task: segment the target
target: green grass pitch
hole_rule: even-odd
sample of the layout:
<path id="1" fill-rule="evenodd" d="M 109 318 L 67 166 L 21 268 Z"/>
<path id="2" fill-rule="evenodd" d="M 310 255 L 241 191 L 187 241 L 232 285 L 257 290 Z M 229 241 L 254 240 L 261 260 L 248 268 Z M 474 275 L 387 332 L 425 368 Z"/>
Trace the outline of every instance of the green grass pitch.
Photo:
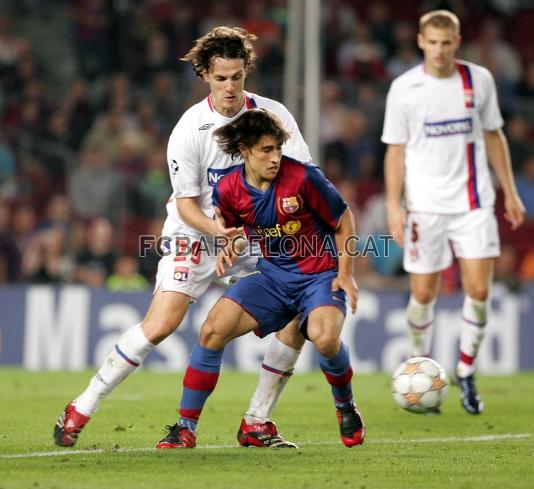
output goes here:
<path id="1" fill-rule="evenodd" d="M 177 402 L 181 389 L 181 375 L 141 371 L 130 378 L 113 393 L 85 429 L 74 449 L 61 449 L 52 444 L 52 431 L 54 422 L 66 403 L 84 388 L 92 373 L 34 372 L 0 368 L 0 489 L 25 488 L 189 488 L 268 488 L 447 489 L 534 488 L 534 372 L 502 377 L 479 376 L 478 385 L 487 409 L 481 416 L 469 416 L 459 405 L 458 389 L 452 385 L 441 416 L 426 416 L 407 413 L 394 404 L 389 391 L 389 375 L 379 374 L 354 376 L 354 388 L 367 428 L 365 445 L 348 449 L 341 445 L 328 385 L 320 372 L 294 375 L 280 400 L 274 419 L 283 435 L 301 445 L 298 451 L 238 448 L 235 436 L 239 423 L 256 383 L 257 375 L 224 371 L 214 394 L 208 401 L 198 432 L 198 449 L 155 451 L 153 446 L 164 434 L 164 425 L 175 423 Z"/>

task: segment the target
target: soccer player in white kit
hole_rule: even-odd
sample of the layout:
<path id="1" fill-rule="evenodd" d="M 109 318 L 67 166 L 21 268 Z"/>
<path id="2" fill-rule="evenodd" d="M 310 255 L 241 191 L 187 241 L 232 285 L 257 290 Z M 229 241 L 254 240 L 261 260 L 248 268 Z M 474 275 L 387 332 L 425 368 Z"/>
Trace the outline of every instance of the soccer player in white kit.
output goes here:
<path id="1" fill-rule="evenodd" d="M 465 297 L 463 306 L 460 333 L 460 350 L 456 373 L 461 392 L 461 402 L 466 412 L 480 414 L 484 408 L 474 383 L 475 361 L 487 320 L 487 302 L 495 258 L 500 254 L 499 236 L 494 209 L 495 194 L 488 164 L 488 158 L 505 196 L 505 217 L 515 230 L 524 220 L 524 208 L 515 188 L 507 142 L 502 130 L 503 121 L 499 110 L 494 80 L 488 70 L 472 63 L 456 60 L 455 55 L 461 41 L 459 19 L 447 10 L 436 10 L 421 16 L 417 42 L 424 55 L 424 63 L 406 72 L 393 81 L 388 93 L 382 141 L 388 145 L 385 160 L 386 203 L 390 232 L 398 243 L 404 246 L 404 268 L 410 275 L 411 296 L 406 310 L 413 356 L 429 356 L 435 302 L 440 287 L 440 272 L 451 264 L 453 253 L 458 258 Z"/>
<path id="2" fill-rule="evenodd" d="M 215 219 L 211 198 L 213 187 L 232 167 L 241 163 L 220 150 L 213 137 L 213 132 L 252 107 L 266 108 L 277 115 L 292 136 L 284 146 L 284 153 L 300 161 L 311 161 L 309 151 L 293 117 L 283 105 L 273 100 L 243 91 L 247 74 L 252 70 L 256 56 L 252 43 L 257 37 L 239 28 L 217 27 L 198 40 L 183 60 L 191 62 L 196 74 L 209 84 L 210 95 L 184 113 L 171 134 L 168 146 L 168 163 L 173 193 L 167 204 L 167 216 L 161 236 L 171 238 L 166 244 L 166 252 L 159 262 L 153 299 L 145 318 L 123 334 L 84 392 L 66 407 L 54 429 L 55 443 L 61 446 L 74 446 L 80 432 L 98 408 L 101 400 L 138 367 L 152 348 L 176 330 L 186 314 L 189 304 L 199 299 L 213 281 L 217 281 L 215 240 L 217 236 L 229 237 L 238 232 L 235 228 L 225 228 L 221 219 Z M 299 320 L 295 320 L 272 339 L 265 354 L 256 391 L 239 429 L 238 438 L 240 444 L 264 447 L 272 446 L 290 448 L 297 447 L 280 435 L 270 417 L 276 401 L 292 372 L 304 341 L 297 328 Z M 224 278 L 229 285 L 238 276 L 253 271 L 260 252 L 255 256 L 246 256 L 230 270 L 231 275 Z M 185 446 L 175 427 L 170 427 L 168 435 L 157 444 L 157 448 L 181 448 Z"/>

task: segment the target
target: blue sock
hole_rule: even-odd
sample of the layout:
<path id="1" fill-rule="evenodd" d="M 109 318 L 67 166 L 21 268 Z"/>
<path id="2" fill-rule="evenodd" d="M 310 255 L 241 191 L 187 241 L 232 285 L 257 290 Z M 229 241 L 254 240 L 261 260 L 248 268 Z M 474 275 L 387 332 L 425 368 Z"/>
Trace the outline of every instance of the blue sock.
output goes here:
<path id="1" fill-rule="evenodd" d="M 190 363 L 183 380 L 183 393 L 179 408 L 180 418 L 179 424 L 184 425 L 192 431 L 196 429 L 202 410 L 207 399 L 216 386 L 219 375 L 224 349 L 218 350 L 210 350 L 195 343 L 191 355 Z"/>
<path id="2" fill-rule="evenodd" d="M 335 404 L 338 409 L 353 405 L 353 398 L 351 380 L 353 373 L 350 363 L 348 347 L 342 342 L 341 347 L 338 353 L 333 358 L 328 358 L 321 355 L 319 357 L 320 366 L 327 380 L 331 386 Z"/>

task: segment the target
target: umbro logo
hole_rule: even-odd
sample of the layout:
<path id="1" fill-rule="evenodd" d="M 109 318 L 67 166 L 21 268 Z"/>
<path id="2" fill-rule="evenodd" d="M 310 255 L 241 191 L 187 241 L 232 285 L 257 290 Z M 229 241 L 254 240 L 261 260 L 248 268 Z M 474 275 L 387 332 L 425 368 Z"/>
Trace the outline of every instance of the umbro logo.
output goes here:
<path id="1" fill-rule="evenodd" d="M 207 130 L 211 128 L 214 124 L 215 123 L 210 123 L 202 125 L 199 129 L 199 131 Z"/>

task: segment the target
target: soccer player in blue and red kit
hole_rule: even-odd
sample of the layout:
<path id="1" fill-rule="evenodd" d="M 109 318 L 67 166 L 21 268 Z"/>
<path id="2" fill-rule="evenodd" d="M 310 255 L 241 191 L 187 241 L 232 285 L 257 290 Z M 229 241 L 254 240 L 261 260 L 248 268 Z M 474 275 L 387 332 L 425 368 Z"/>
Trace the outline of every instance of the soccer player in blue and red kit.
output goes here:
<path id="1" fill-rule="evenodd" d="M 198 343 L 194 346 L 184 379 L 179 421 L 175 427 L 174 440 L 178 439 L 183 448 L 193 448 L 196 443 L 195 430 L 204 405 L 217 383 L 224 349 L 231 340 L 252 331 L 262 337 L 279 330 L 295 317 L 300 315 L 300 330 L 315 346 L 320 356 L 320 366 L 331 387 L 343 444 L 350 447 L 363 443 L 365 432 L 363 421 L 353 399 L 351 383 L 352 373 L 347 346 L 341 342 L 340 335 L 346 312 L 345 301 L 347 297 L 354 314 L 359 292 L 353 274 L 353 254 L 349 246 L 355 233 L 353 215 L 337 191 L 317 167 L 282 156 L 281 148 L 289 135 L 278 118 L 263 108 L 248 111 L 214 133 L 222 150 L 234 157 L 241 156 L 245 162 L 221 180 L 213 193 L 218 219 L 224 220 L 227 226 L 242 227 L 250 242 L 256 241 L 260 245 L 263 257 L 258 262 L 257 271 L 243 278 L 223 295 L 210 312 L 201 329 Z M 219 253 L 217 265 L 219 274 L 232 264 L 239 250 L 234 239 Z"/>

